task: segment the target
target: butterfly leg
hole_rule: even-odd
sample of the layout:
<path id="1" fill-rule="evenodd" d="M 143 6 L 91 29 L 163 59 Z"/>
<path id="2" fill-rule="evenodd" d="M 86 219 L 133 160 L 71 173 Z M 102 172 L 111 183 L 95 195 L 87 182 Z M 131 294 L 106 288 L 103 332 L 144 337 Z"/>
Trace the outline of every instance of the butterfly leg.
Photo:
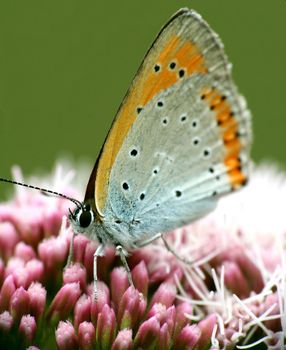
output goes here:
<path id="1" fill-rule="evenodd" d="M 103 255 L 104 247 L 103 243 L 102 245 L 101 243 L 97 248 L 94 254 L 93 267 L 94 291 L 93 296 L 95 301 L 97 301 L 98 295 L 97 280 L 98 282 L 97 271 L 97 259 L 98 257 Z"/>
<path id="2" fill-rule="evenodd" d="M 69 250 L 69 254 L 67 260 L 67 262 L 65 268 L 66 268 L 70 265 L 73 260 L 74 246 L 74 238 L 76 237 L 77 233 L 73 232 L 72 237 L 70 243 Z"/>
<path id="3" fill-rule="evenodd" d="M 181 256 L 170 246 L 168 242 L 165 238 L 163 234 L 161 234 L 161 238 L 167 250 L 171 252 L 177 259 L 185 264 L 190 265 L 192 265 L 196 262 L 191 260 L 190 260 Z"/>
<path id="4" fill-rule="evenodd" d="M 191 265 L 194 263 L 193 261 L 183 258 L 171 247 L 164 237 L 162 233 L 159 233 L 154 236 L 146 240 L 138 242 L 136 244 L 138 248 L 141 248 L 151 243 L 159 238 L 161 238 L 167 250 L 171 252 L 176 258 L 186 264 Z"/>
<path id="5" fill-rule="evenodd" d="M 161 238 L 162 234 L 160 233 L 159 233 L 154 236 L 145 240 L 136 242 L 136 247 L 141 248 L 147 245 L 148 245 L 159 238 Z"/>
<path id="6" fill-rule="evenodd" d="M 141 248 L 151 243 L 159 238 L 161 238 L 167 250 L 171 252 L 176 258 L 185 264 L 190 265 L 191 265 L 195 262 L 181 257 L 169 244 L 162 233 L 159 233 L 154 236 L 150 238 L 143 241 L 137 242 L 136 243 L 137 247 L 140 248 Z"/>
<path id="7" fill-rule="evenodd" d="M 203 257 L 200 258 L 196 260 L 190 260 L 186 258 L 182 257 L 173 249 L 165 238 L 163 234 L 161 234 L 161 238 L 167 250 L 171 252 L 178 260 L 187 265 L 191 266 L 195 268 L 202 265 L 207 263 L 209 261 L 215 257 L 223 251 L 223 248 L 220 248 L 211 252 L 212 253 L 207 254 Z"/>
<path id="8" fill-rule="evenodd" d="M 117 245 L 116 247 L 116 251 L 117 251 L 119 255 L 125 269 L 127 273 L 129 284 L 134 287 L 133 281 L 132 279 L 131 272 L 126 259 L 127 252 L 125 251 L 121 245 Z"/>

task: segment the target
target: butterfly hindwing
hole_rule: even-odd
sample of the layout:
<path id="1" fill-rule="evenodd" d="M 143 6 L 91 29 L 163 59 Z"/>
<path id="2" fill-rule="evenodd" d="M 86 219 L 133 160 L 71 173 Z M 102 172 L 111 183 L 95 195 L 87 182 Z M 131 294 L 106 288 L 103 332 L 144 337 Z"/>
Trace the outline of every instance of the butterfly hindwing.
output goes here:
<path id="1" fill-rule="evenodd" d="M 201 97 L 200 93 L 209 82 L 207 77 L 195 75 L 180 84 L 175 85 L 162 93 L 158 94 L 146 107 L 142 119 L 138 119 L 133 125 L 115 161 L 111 174 L 105 215 L 118 218 L 123 222 L 136 223 L 136 225 L 130 225 L 129 230 L 136 236 L 146 232 L 151 235 L 160 231 L 164 232 L 188 223 L 206 214 L 215 206 L 219 195 L 231 191 L 233 186 L 229 173 L 235 169 L 237 165 L 229 168 L 223 163 L 228 155 L 228 151 L 221 136 L 221 129 L 216 120 L 216 112 L 211 110 L 209 106 Z M 243 118 L 249 118 L 246 110 Z M 240 179 L 237 179 L 237 186 Z"/>

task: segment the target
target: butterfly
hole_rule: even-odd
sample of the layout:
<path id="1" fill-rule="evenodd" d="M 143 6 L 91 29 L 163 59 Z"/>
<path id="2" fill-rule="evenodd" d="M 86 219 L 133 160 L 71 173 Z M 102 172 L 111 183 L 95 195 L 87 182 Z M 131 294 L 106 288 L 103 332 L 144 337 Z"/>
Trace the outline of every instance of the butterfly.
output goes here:
<path id="1" fill-rule="evenodd" d="M 240 96 L 231 76 L 231 66 L 224 52 L 223 45 L 217 35 L 201 17 L 197 12 L 184 8 L 175 13 L 161 30 L 146 55 L 117 113 L 91 174 L 87 187 L 84 200 L 69 217 L 75 232 L 80 232 L 92 239 L 98 240 L 99 244 L 94 256 L 94 270 L 95 294 L 97 277 L 96 269 L 98 256 L 104 255 L 104 247 L 110 244 L 115 246 L 128 273 L 130 284 L 132 281 L 126 258 L 128 250 L 141 247 L 160 237 L 164 237 L 164 233 L 189 223 L 203 216 L 214 209 L 220 196 L 237 189 L 246 184 L 249 174 L 249 156 L 251 141 L 251 118 L 244 99 Z"/>
<path id="2" fill-rule="evenodd" d="M 143 246 L 161 237 L 167 246 L 164 236 L 165 233 L 202 217 L 214 209 L 220 197 L 245 185 L 249 176 L 251 136 L 251 116 L 244 99 L 239 93 L 231 77 L 231 66 L 224 52 L 223 45 L 218 36 L 197 12 L 184 8 L 174 14 L 162 29 L 148 51 L 120 107 L 94 166 L 88 182 L 83 203 L 61 194 L 76 204 L 76 210 L 70 211 L 69 218 L 74 232 L 83 234 L 99 243 L 94 255 L 94 296 L 97 297 L 97 258 L 104 254 L 104 248 L 108 245 L 114 245 L 128 274 L 129 281 L 132 285 L 131 275 L 126 259 L 129 251 Z M 71 244 L 68 262 L 72 260 L 73 238 Z M 0 179 L 3 181 L 17 183 L 9 180 Z M 29 187 L 39 189 L 33 186 L 23 185 Z"/>

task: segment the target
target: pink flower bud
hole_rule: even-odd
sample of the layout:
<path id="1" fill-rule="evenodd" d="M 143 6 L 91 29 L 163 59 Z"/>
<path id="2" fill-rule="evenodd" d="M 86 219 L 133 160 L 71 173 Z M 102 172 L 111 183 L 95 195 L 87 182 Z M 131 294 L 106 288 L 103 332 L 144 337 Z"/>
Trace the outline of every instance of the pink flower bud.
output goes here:
<path id="1" fill-rule="evenodd" d="M 4 204 L 1 203 L 0 206 L 0 221 L 2 222 L 9 221 L 13 222 L 13 210 L 15 210 L 14 206 L 15 205 L 9 202 Z"/>
<path id="2" fill-rule="evenodd" d="M 22 287 L 21 287 L 17 289 L 16 290 L 13 294 L 10 301 L 10 311 L 14 319 L 19 320 L 20 320 L 22 316 L 29 313 L 30 305 L 30 300 L 28 292 Z"/>
<path id="3" fill-rule="evenodd" d="M 111 350 L 132 350 L 133 346 L 132 335 L 132 331 L 129 329 L 124 329 L 120 331 L 119 331 L 112 345 L 112 346 Z"/>
<path id="4" fill-rule="evenodd" d="M 136 327 L 138 323 L 142 318 L 145 312 L 147 303 L 142 294 L 137 291 L 134 287 L 130 286 L 123 295 L 118 307 L 117 318 L 118 324 L 120 329 Z"/>
<path id="5" fill-rule="evenodd" d="M 97 326 L 97 344 L 98 342 L 100 348 L 105 349 L 110 349 L 110 347 L 115 337 L 116 321 L 114 310 L 107 305 L 104 305 L 103 310 L 99 313 L 98 317 Z"/>
<path id="6" fill-rule="evenodd" d="M 60 350 L 77 350 L 78 348 L 78 342 L 74 327 L 73 326 L 69 321 L 64 322 L 60 321 L 57 328 L 55 333 L 56 337 L 56 342 L 59 349 Z"/>
<path id="7" fill-rule="evenodd" d="M 13 318 L 11 314 L 7 311 L 4 311 L 4 312 L 0 314 L 0 332 L 9 332 L 11 329 L 13 325 Z"/>
<path id="8" fill-rule="evenodd" d="M 93 283 L 92 283 L 90 288 L 89 289 L 89 295 L 91 298 L 91 320 L 96 327 L 98 315 L 102 310 L 105 305 L 110 305 L 110 291 L 108 287 L 106 286 L 104 282 L 98 281 L 97 288 L 98 286 L 98 297 L 96 301 L 94 300 L 93 293 Z"/>
<path id="9" fill-rule="evenodd" d="M 217 322 L 217 317 L 215 314 L 211 314 L 204 319 L 199 322 L 198 325 L 199 328 L 201 332 L 201 335 L 198 344 L 198 348 L 206 348 L 210 341 L 213 330 Z"/>
<path id="10" fill-rule="evenodd" d="M 19 327 L 19 331 L 22 335 L 26 342 L 31 343 L 34 338 L 36 331 L 37 328 L 35 319 L 33 316 L 27 315 L 23 315 L 25 316 L 22 316 Z"/>
<path id="11" fill-rule="evenodd" d="M 117 267 L 119 268 L 114 268 L 111 273 L 110 279 L 111 297 L 114 304 L 115 311 L 116 310 L 118 310 L 119 304 L 122 297 L 125 292 L 129 286 L 129 283 L 127 274 L 126 270 L 122 267 Z"/>
<path id="12" fill-rule="evenodd" d="M 43 262 L 37 259 L 31 259 L 31 260 L 27 262 L 25 268 L 28 273 L 29 283 L 30 284 L 35 281 L 42 281 L 44 278 L 44 266 Z"/>
<path id="13" fill-rule="evenodd" d="M 88 279 L 90 280 L 93 279 L 93 264 L 94 254 L 97 247 L 97 245 L 95 241 L 89 241 L 86 246 L 85 248 L 84 255 L 84 265 L 86 269 Z"/>
<path id="14" fill-rule="evenodd" d="M 176 338 L 174 344 L 175 349 L 178 350 L 191 349 L 189 350 L 195 349 L 200 339 L 201 332 L 200 328 L 196 325 L 186 325 L 182 330 Z"/>
<path id="15" fill-rule="evenodd" d="M 156 317 L 151 317 L 151 318 L 145 321 L 141 324 L 135 337 L 134 342 L 136 348 L 149 349 L 155 349 L 160 337 L 160 326 L 159 322 Z"/>
<path id="16" fill-rule="evenodd" d="M 241 298 L 245 298 L 245 297 L 249 296 L 251 290 L 250 290 L 247 282 L 238 265 L 234 262 L 230 261 L 227 261 L 223 263 L 225 273 L 224 274 L 225 286 Z"/>
<path id="17" fill-rule="evenodd" d="M 169 276 L 171 271 L 164 266 L 159 266 L 155 269 L 149 272 L 149 278 L 150 284 L 161 283 L 166 280 Z"/>
<path id="18" fill-rule="evenodd" d="M 23 261 L 27 262 L 32 259 L 36 258 L 36 254 L 33 248 L 29 245 L 23 242 L 19 242 L 16 246 L 15 249 L 14 256 L 21 258 Z"/>
<path id="19" fill-rule="evenodd" d="M 63 274 L 63 282 L 64 284 L 76 282 L 79 282 L 80 284 L 81 289 L 85 291 L 87 286 L 86 283 L 86 271 L 84 267 L 78 263 L 73 263 L 75 264 L 71 264 L 64 269 Z"/>
<path id="20" fill-rule="evenodd" d="M 36 206 L 30 207 L 32 206 L 23 206 L 19 209 L 15 215 L 15 219 L 17 222 L 16 226 L 18 230 L 19 234 L 23 241 L 35 248 L 43 237 L 42 223 L 43 221 L 43 212 Z"/>
<path id="21" fill-rule="evenodd" d="M 13 295 L 16 290 L 16 287 L 13 276 L 11 275 L 9 275 L 5 280 L 2 286 L 0 294 L 0 311 L 8 310 L 9 308 L 11 296 Z"/>
<path id="22" fill-rule="evenodd" d="M 237 254 L 236 259 L 236 261 L 242 273 L 245 277 L 248 283 L 250 290 L 254 291 L 258 294 L 263 288 L 264 284 L 262 274 L 257 265 L 252 261 L 250 259 L 246 254 Z"/>
<path id="23" fill-rule="evenodd" d="M 146 319 L 148 319 L 152 317 L 156 317 L 160 323 L 160 324 L 165 322 L 166 317 L 166 310 L 167 310 L 166 306 L 160 303 L 155 303 L 151 308 L 148 313 L 146 317 Z"/>
<path id="24" fill-rule="evenodd" d="M 171 339 L 171 335 L 169 329 L 169 327 L 167 323 L 164 323 L 162 327 L 160 329 L 159 339 L 158 346 L 158 350 L 162 350 L 169 349 L 170 347 Z"/>
<path id="25" fill-rule="evenodd" d="M 158 320 L 161 326 L 165 324 L 167 325 L 169 334 L 173 334 L 175 322 L 176 312 L 175 306 L 174 305 L 168 308 L 164 305 L 160 303 L 157 303 L 152 306 L 147 316 L 147 319 L 152 317 L 156 317 Z"/>
<path id="26" fill-rule="evenodd" d="M 24 268 L 25 266 L 25 261 L 23 259 L 16 257 L 11 257 L 8 261 L 5 271 L 5 277 L 8 277 L 6 276 L 11 275 L 16 271 L 21 268 Z"/>
<path id="27" fill-rule="evenodd" d="M 164 314 L 164 317 L 160 319 L 160 324 L 165 323 L 168 325 L 168 332 L 171 334 L 173 334 L 175 325 L 176 315 L 176 309 L 174 305 L 172 305 L 166 310 L 166 314 Z"/>
<path id="28" fill-rule="evenodd" d="M 87 321 L 80 323 L 78 329 L 78 340 L 80 348 L 80 349 L 85 350 L 91 350 L 95 348 L 95 344 L 96 338 L 95 329 L 92 323 L 90 322 L 85 322 Z"/>
<path id="29" fill-rule="evenodd" d="M 183 302 L 177 306 L 176 309 L 176 316 L 175 327 L 174 336 L 176 337 L 183 327 L 189 323 L 189 321 L 186 316 L 187 315 L 191 315 L 193 314 L 193 310 L 192 306 L 188 303 L 187 302 Z"/>
<path id="30" fill-rule="evenodd" d="M 48 317 L 51 317 L 56 320 L 57 319 L 63 319 L 67 318 L 69 314 L 72 310 L 81 293 L 79 283 L 71 283 L 64 285 L 59 291 L 54 298 L 49 308 L 48 313 Z"/>
<path id="31" fill-rule="evenodd" d="M 74 240 L 74 248 L 73 252 L 74 258 L 74 262 L 84 263 L 84 259 L 85 251 L 86 247 L 89 242 L 89 239 L 83 235 L 77 235 Z"/>
<path id="32" fill-rule="evenodd" d="M 6 261 L 13 253 L 14 249 L 16 245 L 19 241 L 20 239 L 16 229 L 11 223 L 7 222 L 0 222 L 0 254 Z"/>
<path id="33" fill-rule="evenodd" d="M 40 283 L 36 282 L 31 284 L 27 291 L 29 296 L 30 302 L 30 312 L 36 319 L 37 320 L 43 315 L 46 302 L 46 293 L 47 293 L 45 289 Z"/>
<path id="34" fill-rule="evenodd" d="M 167 307 L 170 307 L 173 303 L 175 299 L 176 295 L 176 289 L 175 285 L 168 283 L 162 283 L 154 294 L 151 301 L 151 306 L 155 304 L 155 303 L 159 303 L 163 304 Z"/>
<path id="35" fill-rule="evenodd" d="M 46 271 L 49 277 L 55 278 L 61 269 L 66 259 L 68 251 L 68 243 L 67 238 L 60 236 L 56 237 L 51 237 L 41 242 L 38 247 L 38 253 L 40 258 L 44 263 Z"/>
<path id="36" fill-rule="evenodd" d="M 26 289 L 29 286 L 30 282 L 29 273 L 26 269 L 25 267 L 19 267 L 14 271 L 12 275 L 13 275 L 15 283 L 17 287 L 22 287 Z"/>
<path id="37" fill-rule="evenodd" d="M 63 216 L 68 211 L 62 210 L 60 205 L 54 205 L 58 203 L 53 203 L 53 206 L 48 206 L 44 212 L 43 213 L 42 227 L 45 234 L 45 237 L 57 235 L 61 227 Z M 62 200 L 58 198 L 58 202 Z M 54 201 L 57 201 L 57 199 L 54 198 Z"/>
<path id="38" fill-rule="evenodd" d="M 75 305 L 74 312 L 74 323 L 75 329 L 77 329 L 80 323 L 84 322 L 85 321 L 90 321 L 90 317 L 91 317 L 90 313 L 91 309 L 91 297 L 86 295 L 87 294 L 83 294 L 77 301 Z"/>
<path id="39" fill-rule="evenodd" d="M 132 277 L 135 288 L 141 292 L 144 296 L 146 299 L 148 292 L 148 288 L 149 280 L 147 268 L 145 262 L 142 260 L 140 263 L 135 266 L 132 270 Z"/>

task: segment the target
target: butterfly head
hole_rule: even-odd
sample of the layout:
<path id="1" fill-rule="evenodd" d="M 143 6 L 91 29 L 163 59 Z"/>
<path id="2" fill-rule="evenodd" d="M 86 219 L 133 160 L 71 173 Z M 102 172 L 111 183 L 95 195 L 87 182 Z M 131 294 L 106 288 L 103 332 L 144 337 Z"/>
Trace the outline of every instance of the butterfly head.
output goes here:
<path id="1" fill-rule="evenodd" d="M 70 210 L 69 218 L 72 225 L 76 232 L 80 232 L 82 233 L 90 228 L 94 221 L 95 216 L 93 211 L 90 205 L 89 204 L 81 203 L 79 206 L 78 204 L 76 208 L 73 212 Z"/>

